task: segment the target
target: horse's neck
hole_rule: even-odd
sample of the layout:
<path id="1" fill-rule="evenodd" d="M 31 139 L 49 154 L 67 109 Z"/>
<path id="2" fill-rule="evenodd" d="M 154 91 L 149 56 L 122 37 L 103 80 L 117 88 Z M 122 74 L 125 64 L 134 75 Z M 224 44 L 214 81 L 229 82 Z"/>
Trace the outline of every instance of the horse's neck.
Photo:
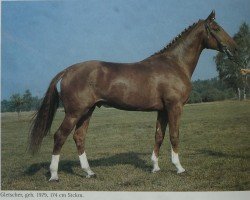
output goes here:
<path id="1" fill-rule="evenodd" d="M 201 32 L 200 28 L 195 28 L 194 30 L 189 32 L 188 34 L 183 37 L 182 42 L 179 42 L 168 51 L 166 51 L 166 55 L 169 55 L 175 59 L 179 66 L 183 68 L 183 69 L 190 79 L 194 71 L 198 61 L 201 53 L 204 48 L 203 41 L 202 30 Z"/>
<path id="2" fill-rule="evenodd" d="M 174 44 L 164 52 L 163 52 L 162 56 L 173 58 L 176 63 L 177 61 L 177 65 L 183 69 L 187 76 L 191 79 L 191 77 L 194 71 L 198 61 L 201 53 L 204 48 L 203 39 L 203 34 L 202 25 L 199 24 L 198 27 L 196 27 L 188 33 L 180 38 L 179 41 Z"/>

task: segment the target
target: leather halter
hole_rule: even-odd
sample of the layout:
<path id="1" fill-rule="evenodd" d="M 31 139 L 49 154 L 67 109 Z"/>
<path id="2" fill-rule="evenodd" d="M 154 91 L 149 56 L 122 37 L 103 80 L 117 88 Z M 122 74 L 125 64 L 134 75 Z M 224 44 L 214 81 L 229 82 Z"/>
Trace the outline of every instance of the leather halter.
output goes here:
<path id="1" fill-rule="evenodd" d="M 226 54 L 232 56 L 231 52 L 230 51 L 224 43 L 223 45 L 223 43 L 213 30 L 211 28 L 208 22 L 205 23 L 205 28 L 207 32 L 207 37 L 209 40 L 210 35 L 216 40 L 221 51 L 225 52 Z"/>

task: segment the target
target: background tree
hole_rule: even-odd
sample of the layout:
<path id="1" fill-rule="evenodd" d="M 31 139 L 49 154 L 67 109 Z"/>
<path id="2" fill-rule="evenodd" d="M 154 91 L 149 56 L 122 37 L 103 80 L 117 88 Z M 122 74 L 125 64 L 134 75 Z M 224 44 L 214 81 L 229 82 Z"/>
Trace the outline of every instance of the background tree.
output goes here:
<path id="1" fill-rule="evenodd" d="M 13 94 L 10 98 L 10 102 L 13 109 L 17 112 L 18 116 L 19 119 L 21 108 L 24 103 L 23 98 L 19 95 L 21 94 Z"/>
<path id="2" fill-rule="evenodd" d="M 6 100 L 2 100 L 1 103 L 1 112 L 13 112 L 14 110 L 12 106 L 10 101 Z"/>
<path id="3" fill-rule="evenodd" d="M 29 91 L 31 90 L 26 90 L 23 95 L 19 94 L 20 93 L 12 95 L 9 100 L 5 100 L 5 99 L 1 101 L 1 112 L 18 112 L 20 115 L 20 111 L 26 111 L 37 110 L 39 107 L 42 99 L 37 97 L 38 96 L 32 96 L 32 93 Z"/>
<path id="4" fill-rule="evenodd" d="M 23 97 L 22 100 L 23 98 L 23 103 L 22 110 L 26 111 L 30 111 L 32 107 L 32 104 L 33 98 L 31 93 L 30 90 L 26 90 L 24 94 L 23 93 Z"/>
<path id="5" fill-rule="evenodd" d="M 242 90 L 246 91 L 245 86 L 244 80 L 240 72 L 241 67 L 242 68 L 250 68 L 250 32 L 248 24 L 244 23 L 240 26 L 240 27 L 238 32 L 235 34 L 234 39 L 238 45 L 238 51 L 236 56 L 235 57 L 236 62 L 232 60 L 228 59 L 228 58 L 224 53 L 220 53 L 220 51 L 214 58 L 215 62 L 217 66 L 217 70 L 219 73 L 219 78 L 224 81 L 227 85 L 229 87 L 233 88 L 235 92 L 240 92 Z"/>

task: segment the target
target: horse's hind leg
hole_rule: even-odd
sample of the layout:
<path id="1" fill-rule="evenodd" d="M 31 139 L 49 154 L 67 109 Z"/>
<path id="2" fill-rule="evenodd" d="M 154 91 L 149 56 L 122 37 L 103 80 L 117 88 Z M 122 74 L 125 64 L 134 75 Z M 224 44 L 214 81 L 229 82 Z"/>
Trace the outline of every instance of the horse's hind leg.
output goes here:
<path id="1" fill-rule="evenodd" d="M 153 167 L 152 172 L 154 173 L 160 170 L 158 163 L 159 151 L 164 138 L 167 124 L 168 120 L 167 119 L 167 112 L 162 111 L 158 111 L 157 121 L 156 124 L 155 141 L 154 149 L 152 154 L 151 159 L 153 163 Z"/>
<path id="2" fill-rule="evenodd" d="M 49 181 L 57 181 L 58 179 L 58 166 L 60 154 L 61 149 L 67 138 L 70 133 L 79 119 L 80 118 L 70 116 L 66 114 L 64 119 L 61 125 L 54 135 L 54 145 L 51 163 L 50 167 L 51 177 Z"/>
<path id="3" fill-rule="evenodd" d="M 75 133 L 74 133 L 73 137 L 75 141 L 78 153 L 81 166 L 81 167 L 87 174 L 87 176 L 85 177 L 89 178 L 95 176 L 95 174 L 90 168 L 85 151 L 85 139 L 87 132 L 88 127 L 91 116 L 94 110 L 94 106 L 93 108 L 89 110 L 89 112 L 80 119 L 76 125 Z"/>

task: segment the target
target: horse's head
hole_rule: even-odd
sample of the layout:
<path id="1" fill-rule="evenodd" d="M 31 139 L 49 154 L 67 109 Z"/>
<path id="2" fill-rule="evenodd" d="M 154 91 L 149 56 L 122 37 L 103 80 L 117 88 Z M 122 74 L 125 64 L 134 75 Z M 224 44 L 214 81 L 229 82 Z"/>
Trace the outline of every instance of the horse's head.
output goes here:
<path id="1" fill-rule="evenodd" d="M 230 58 L 235 54 L 237 49 L 237 45 L 233 39 L 234 38 L 230 37 L 228 33 L 220 26 L 215 22 L 215 11 L 212 11 L 211 13 L 204 22 L 205 27 L 206 31 L 206 48 L 211 49 L 217 50 L 221 52 L 225 52 L 228 56 Z"/>

